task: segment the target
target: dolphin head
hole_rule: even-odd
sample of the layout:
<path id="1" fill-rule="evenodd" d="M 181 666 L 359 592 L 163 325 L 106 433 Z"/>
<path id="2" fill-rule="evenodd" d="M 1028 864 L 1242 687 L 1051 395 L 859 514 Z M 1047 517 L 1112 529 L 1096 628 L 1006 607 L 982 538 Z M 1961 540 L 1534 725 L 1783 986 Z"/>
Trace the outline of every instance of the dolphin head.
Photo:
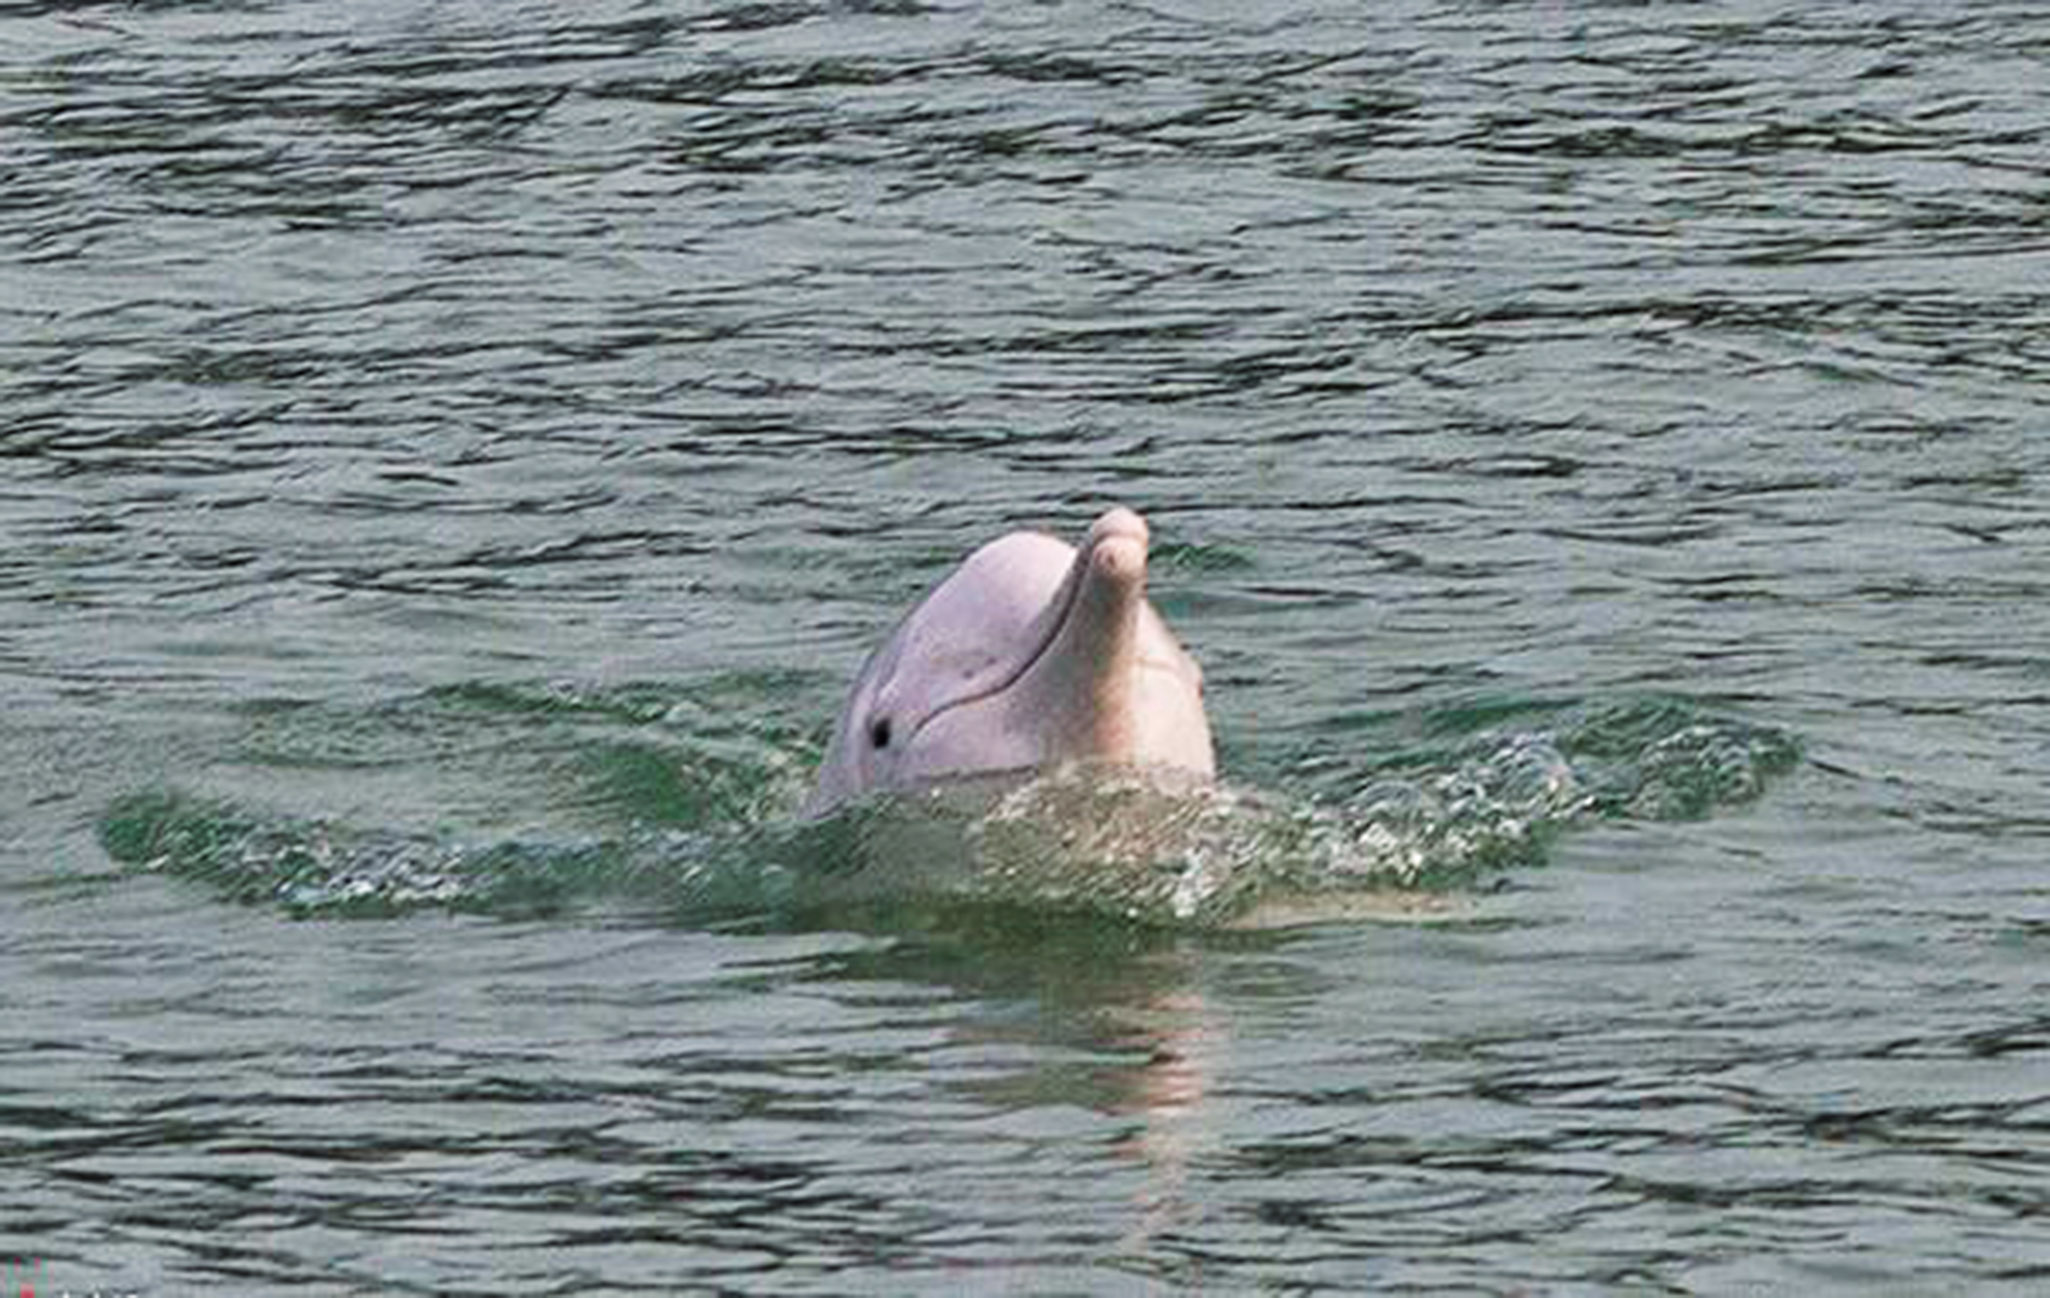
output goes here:
<path id="1" fill-rule="evenodd" d="M 1214 772 L 1213 747 L 1202 703 L 1201 672 L 1145 598 L 1149 531 L 1138 514 L 1118 507 L 1097 518 L 1081 550 L 1042 533 L 1012 533 L 977 550 L 914 608 L 866 663 L 840 715 L 805 814 L 817 816 L 869 791 L 914 788 L 953 777 L 1034 770 L 1084 760 L 1176 768 L 1206 778 Z"/>

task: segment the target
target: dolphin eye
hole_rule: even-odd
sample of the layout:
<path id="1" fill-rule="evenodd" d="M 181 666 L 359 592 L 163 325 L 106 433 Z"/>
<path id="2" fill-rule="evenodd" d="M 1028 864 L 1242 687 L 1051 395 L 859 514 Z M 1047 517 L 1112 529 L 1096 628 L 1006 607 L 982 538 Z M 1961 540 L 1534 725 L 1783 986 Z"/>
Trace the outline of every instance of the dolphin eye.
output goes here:
<path id="1" fill-rule="evenodd" d="M 890 745 L 892 734 L 892 725 L 889 716 L 875 718 L 870 724 L 869 735 L 872 747 L 878 750 L 885 749 Z"/>

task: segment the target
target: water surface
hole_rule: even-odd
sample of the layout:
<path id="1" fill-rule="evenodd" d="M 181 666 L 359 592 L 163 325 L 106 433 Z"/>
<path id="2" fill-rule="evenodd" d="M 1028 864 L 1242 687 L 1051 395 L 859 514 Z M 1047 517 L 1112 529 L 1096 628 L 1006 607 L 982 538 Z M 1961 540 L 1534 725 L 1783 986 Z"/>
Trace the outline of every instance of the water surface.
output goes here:
<path id="1" fill-rule="evenodd" d="M 1760 6 L 1224 5 L 14 5 L 0 25 L 0 1150 L 0 1282 L 73 1290 L 353 1293 L 1164 1291 L 1731 1292 L 2011 1289 L 2050 1271 L 2044 1232 L 2050 550 L 2042 382 L 2050 351 L 2050 23 L 2027 4 Z M 1022 524 L 1075 534 L 1111 500 L 1152 519 L 1156 601 L 1205 666 L 1231 801 L 1162 891 L 1106 889 L 1030 839 L 1000 841 L 948 896 L 805 891 L 841 850 L 788 824 L 844 682 L 900 609 L 978 542 Z M 1365 906 L 1310 905 L 1254 933 L 1209 921 L 1353 866 Z"/>

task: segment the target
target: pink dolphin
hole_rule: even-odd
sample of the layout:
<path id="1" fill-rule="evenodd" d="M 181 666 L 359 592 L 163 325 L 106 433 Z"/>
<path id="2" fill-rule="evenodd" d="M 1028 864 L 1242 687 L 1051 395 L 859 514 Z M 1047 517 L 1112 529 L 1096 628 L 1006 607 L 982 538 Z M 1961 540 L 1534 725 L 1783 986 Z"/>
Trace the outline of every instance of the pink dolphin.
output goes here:
<path id="1" fill-rule="evenodd" d="M 957 776 L 1033 771 L 1078 761 L 1170 768 L 1208 779 L 1215 771 L 1212 740 L 1202 701 L 1202 673 L 1145 597 L 1149 533 L 1141 516 L 1116 507 L 1097 518 L 1081 551 L 1043 532 L 1015 532 L 981 547 L 927 595 L 868 659 L 843 707 L 804 814 L 815 818 L 872 791 L 912 789 Z"/>

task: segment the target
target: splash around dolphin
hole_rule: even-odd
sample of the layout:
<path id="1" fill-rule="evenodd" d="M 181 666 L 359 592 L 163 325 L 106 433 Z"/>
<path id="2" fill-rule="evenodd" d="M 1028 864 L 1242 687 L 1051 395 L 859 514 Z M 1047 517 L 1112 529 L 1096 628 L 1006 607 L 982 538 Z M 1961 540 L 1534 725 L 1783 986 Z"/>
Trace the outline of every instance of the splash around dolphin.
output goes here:
<path id="1" fill-rule="evenodd" d="M 845 701 L 803 816 L 819 818 L 871 793 L 916 789 L 963 777 L 1036 772 L 1084 762 L 1167 770 L 1201 781 L 1215 774 L 1214 749 L 1202 699 L 1202 673 L 1146 598 L 1149 533 L 1145 521 L 1130 509 L 1114 508 L 1097 518 L 1080 550 L 1044 532 L 1016 532 L 984 545 L 927 594 L 870 656 Z"/>

